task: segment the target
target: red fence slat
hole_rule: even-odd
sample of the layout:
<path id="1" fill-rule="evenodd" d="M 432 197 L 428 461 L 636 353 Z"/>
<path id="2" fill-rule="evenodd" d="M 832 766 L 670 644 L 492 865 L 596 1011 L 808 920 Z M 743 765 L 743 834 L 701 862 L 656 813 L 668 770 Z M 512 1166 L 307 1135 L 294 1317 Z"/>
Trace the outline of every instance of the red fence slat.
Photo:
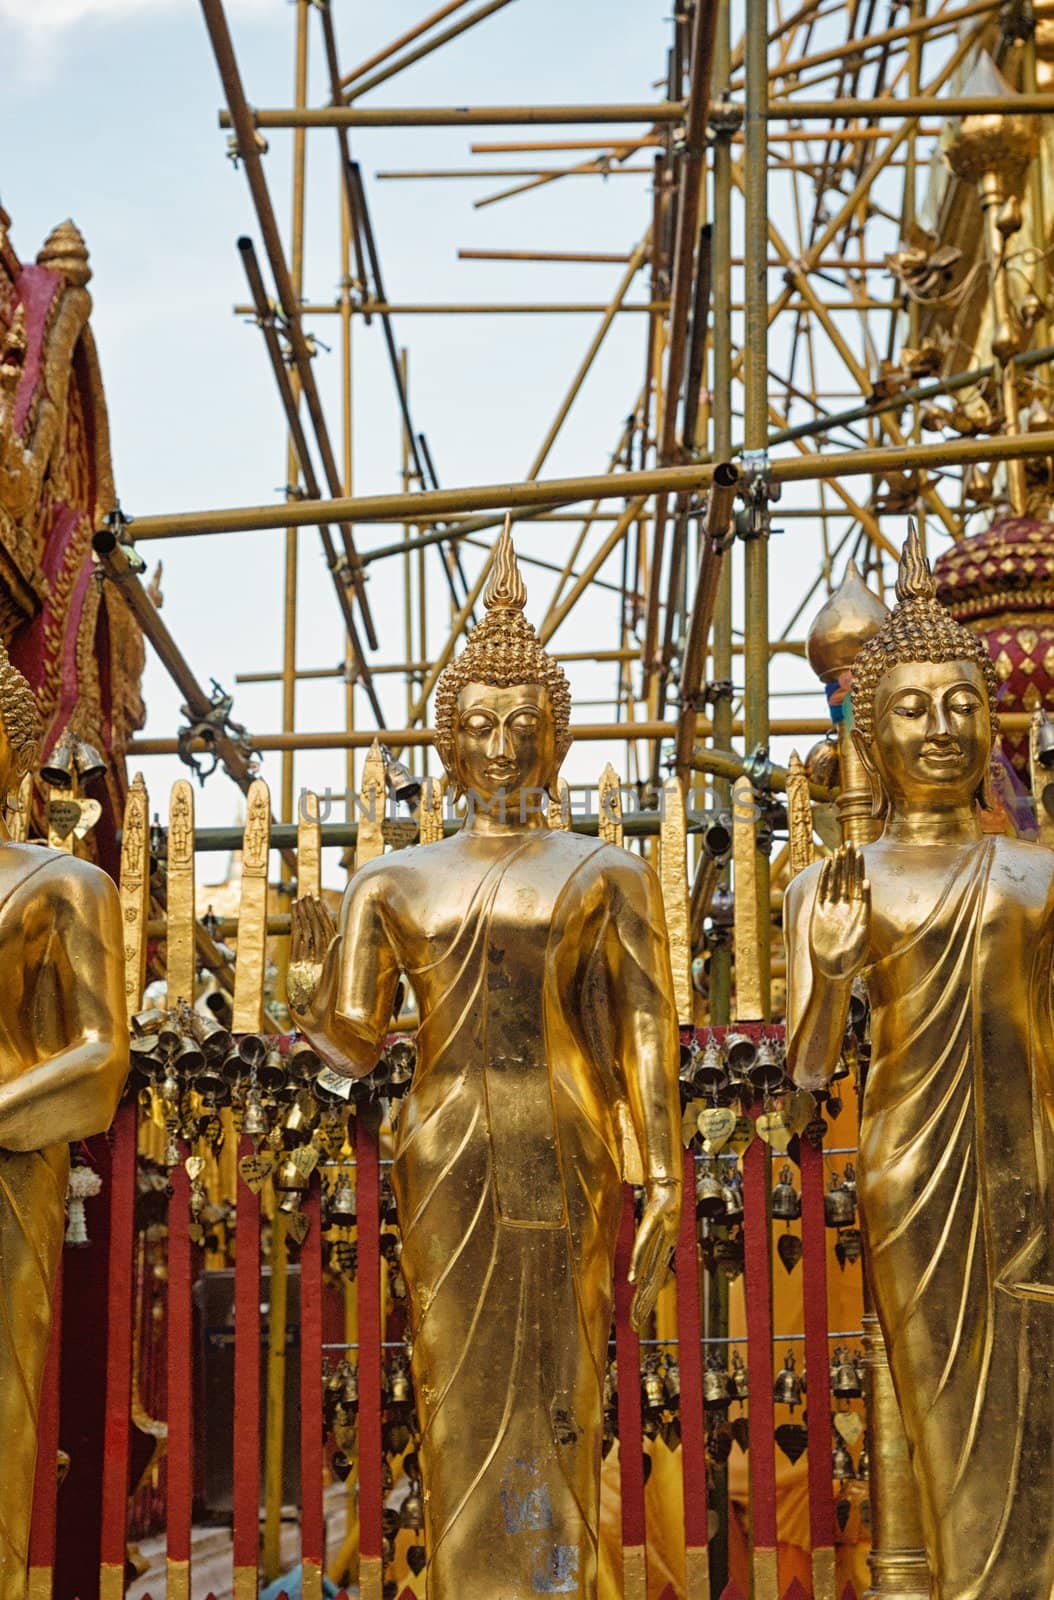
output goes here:
<path id="1" fill-rule="evenodd" d="M 358 1109 L 355 1122 L 358 1260 L 358 1327 L 360 1582 L 361 1600 L 381 1600 L 382 1523 L 382 1434 L 381 1411 L 382 1341 L 380 1294 L 380 1170 L 376 1111 L 364 1103 Z"/>
<path id="2" fill-rule="evenodd" d="M 756 1564 L 759 1552 L 775 1555 L 777 1540 L 774 1426 L 772 1297 L 768 1211 L 769 1193 L 768 1146 L 756 1136 L 742 1158 L 744 1214 L 744 1291 L 748 1347 L 749 1439 L 752 1539 Z M 769 1596 L 759 1596 L 757 1600 L 769 1600 Z"/>
<path id="3" fill-rule="evenodd" d="M 686 1600 L 702 1600 L 710 1594 L 707 1562 L 708 1520 L 707 1463 L 704 1426 L 699 1264 L 696 1234 L 694 1148 L 684 1151 L 682 1220 L 675 1255 L 680 1393 L 681 1443 L 686 1561 Z"/>
<path id="4" fill-rule="evenodd" d="M 261 1318 L 260 1199 L 239 1176 L 237 1183 L 235 1266 L 234 1426 L 233 1435 L 233 1551 L 235 1600 L 253 1600 L 257 1591 L 259 1544 L 261 1412 Z M 243 1135 L 239 1149 L 242 1157 L 253 1155 L 253 1140 Z"/>
<path id="5" fill-rule="evenodd" d="M 809 1517 L 815 1592 L 828 1595 L 834 1593 L 834 1558 L 835 1524 L 831 1461 L 831 1408 L 828 1331 L 827 1280 L 827 1252 L 824 1201 L 823 1155 L 821 1150 L 802 1139 L 800 1154 L 802 1193 L 803 1293 L 807 1402 Z"/>
<path id="6" fill-rule="evenodd" d="M 107 1322 L 105 1435 L 103 1461 L 99 1588 L 101 1600 L 112 1600 L 123 1595 L 131 1422 L 132 1341 L 135 1276 L 133 1269 L 136 1175 L 137 1105 L 133 1098 L 119 1107 L 113 1127 L 111 1179 Z"/>
<path id="7" fill-rule="evenodd" d="M 190 1237 L 190 1182 L 182 1161 L 172 1169 L 168 1221 L 167 1424 L 168 1442 L 166 1465 L 166 1600 L 189 1600 L 193 1485 L 192 1420 L 192 1247 Z"/>
<path id="8" fill-rule="evenodd" d="M 300 1411 L 302 1600 L 321 1600 L 325 1541 L 323 1494 L 322 1362 L 323 1325 L 323 1282 L 320 1192 L 317 1174 L 301 1204 L 308 1227 L 300 1253 Z"/>

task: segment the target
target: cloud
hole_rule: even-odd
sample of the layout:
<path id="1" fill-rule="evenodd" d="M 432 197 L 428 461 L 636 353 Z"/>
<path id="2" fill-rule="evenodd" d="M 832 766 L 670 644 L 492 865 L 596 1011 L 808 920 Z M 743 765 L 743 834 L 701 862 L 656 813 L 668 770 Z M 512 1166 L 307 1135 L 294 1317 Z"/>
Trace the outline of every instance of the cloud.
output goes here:
<path id="1" fill-rule="evenodd" d="M 46 34 L 52 39 L 84 22 L 137 18 L 178 10 L 187 0 L 0 0 L 0 21 L 36 40 Z M 228 0 L 228 9 L 233 13 L 261 13 L 273 7 L 273 0 Z"/>
<path id="2" fill-rule="evenodd" d="M 82 27 L 127 22 L 146 22 L 155 17 L 174 14 L 187 7 L 188 0 L 0 0 L 0 57 L 6 42 L 13 52 L 18 45 L 16 79 L 23 89 L 35 91 L 55 80 L 64 51 Z M 276 0 L 226 0 L 226 9 L 232 17 L 274 15 Z"/>

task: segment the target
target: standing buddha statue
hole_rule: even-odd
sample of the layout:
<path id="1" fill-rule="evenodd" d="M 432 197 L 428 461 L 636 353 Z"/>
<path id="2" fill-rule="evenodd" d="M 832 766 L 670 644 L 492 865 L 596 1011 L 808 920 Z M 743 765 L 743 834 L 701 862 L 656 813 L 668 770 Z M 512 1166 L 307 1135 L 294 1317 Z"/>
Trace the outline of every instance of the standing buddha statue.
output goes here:
<path id="1" fill-rule="evenodd" d="M 799 1085 L 823 1086 L 838 1061 L 854 978 L 862 977 L 871 1002 L 872 1054 L 861 1114 L 858 1193 L 869 1275 L 912 1457 L 934 1600 L 1050 1600 L 1054 1587 L 1054 1262 L 1054 1022 L 1050 995 L 1054 943 L 1054 852 L 982 829 L 977 805 L 987 806 L 989 764 L 995 728 L 995 672 L 982 642 L 943 611 L 914 528 L 901 558 L 895 610 L 857 655 L 853 669 L 854 740 L 883 828 L 876 842 L 844 848 L 800 874 L 789 887 L 785 917 L 790 972 L 788 1058 Z"/>
<path id="2" fill-rule="evenodd" d="M 20 1600 L 24 1597 L 35 1465 L 39 1396 L 50 1333 L 53 1289 L 63 1241 L 70 1144 L 104 1131 L 112 1119 L 128 1070 L 128 1036 L 124 989 L 122 919 L 116 886 L 100 868 L 58 850 L 12 841 L 0 816 L 0 1330 L 0 1433 L 4 1454 L 0 1480 L 0 1600 Z M 34 764 L 40 735 L 39 713 L 29 686 L 0 645 L 0 796 L 11 793 Z"/>
<path id="3" fill-rule="evenodd" d="M 371 1071 L 382 1049 L 401 972 L 415 993 L 420 1020 L 416 1076 L 399 1116 L 392 1173 L 411 1321 L 430 1600 L 517 1600 L 545 1592 L 596 1598 L 603 1399 L 622 1188 L 622 1128 L 628 1115 L 643 1158 L 646 1197 L 631 1264 L 636 1327 L 649 1320 L 676 1237 L 681 1204 L 676 1015 L 659 879 L 640 857 L 603 841 L 549 828 L 541 800 L 556 795 L 558 769 L 571 742 L 567 680 L 522 614 L 527 596 L 505 525 L 485 595 L 486 616 L 436 687 L 436 747 L 468 810 L 457 835 L 374 859 L 351 878 L 336 928 L 318 899 L 302 898 L 294 906 L 289 995 L 296 1021 L 333 1071 L 354 1079 Z"/>

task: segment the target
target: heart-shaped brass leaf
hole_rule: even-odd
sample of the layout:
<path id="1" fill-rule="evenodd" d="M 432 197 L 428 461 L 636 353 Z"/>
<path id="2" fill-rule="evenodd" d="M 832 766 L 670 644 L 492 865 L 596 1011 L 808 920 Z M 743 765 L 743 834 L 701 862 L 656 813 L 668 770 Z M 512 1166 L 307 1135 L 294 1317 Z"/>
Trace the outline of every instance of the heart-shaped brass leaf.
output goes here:
<path id="1" fill-rule="evenodd" d="M 712 1107 L 701 1111 L 697 1119 L 698 1132 L 702 1135 L 704 1153 L 717 1154 L 726 1144 L 736 1129 L 737 1119 L 736 1114 L 728 1107 Z"/>
<path id="2" fill-rule="evenodd" d="M 766 1112 L 757 1118 L 755 1126 L 757 1135 L 775 1151 L 782 1154 L 786 1152 L 791 1141 L 792 1133 L 782 1112 Z"/>
<path id="3" fill-rule="evenodd" d="M 243 1157 L 239 1162 L 239 1171 L 248 1188 L 255 1194 L 260 1193 L 275 1164 L 273 1153 L 263 1152 Z"/>

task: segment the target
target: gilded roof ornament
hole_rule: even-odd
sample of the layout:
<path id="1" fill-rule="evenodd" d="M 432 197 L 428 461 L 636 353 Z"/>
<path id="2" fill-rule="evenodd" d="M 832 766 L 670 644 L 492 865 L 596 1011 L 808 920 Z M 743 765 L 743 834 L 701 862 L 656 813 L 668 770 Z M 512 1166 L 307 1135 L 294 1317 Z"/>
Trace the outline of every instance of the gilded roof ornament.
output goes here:
<path id="1" fill-rule="evenodd" d="M 814 618 L 807 635 L 806 652 L 810 665 L 822 682 L 835 681 L 843 671 L 849 668 L 862 645 L 880 629 L 888 615 L 888 609 L 880 599 L 867 588 L 854 561 L 850 559 L 841 583 Z"/>
<path id="2" fill-rule="evenodd" d="M 89 260 L 89 253 L 82 235 L 71 219 L 67 219 L 52 230 L 37 256 L 37 264 L 63 276 L 70 285 L 83 288 L 88 284 L 92 276 Z"/>

